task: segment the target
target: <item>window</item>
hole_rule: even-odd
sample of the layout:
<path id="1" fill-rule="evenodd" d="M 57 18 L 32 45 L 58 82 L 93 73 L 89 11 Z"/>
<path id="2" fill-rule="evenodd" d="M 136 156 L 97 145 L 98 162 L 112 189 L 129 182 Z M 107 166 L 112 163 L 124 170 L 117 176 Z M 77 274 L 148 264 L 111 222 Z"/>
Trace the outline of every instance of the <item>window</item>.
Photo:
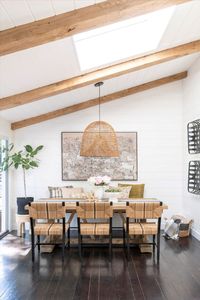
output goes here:
<path id="1" fill-rule="evenodd" d="M 133 18 L 127 20 L 86 32 L 78 34 L 73 36 L 75 46 L 80 66 L 82 71 L 90 68 L 97 67 L 119 60 L 153 50 L 157 48 L 175 8 L 174 6 L 169 8 L 161 10 L 141 16 Z"/>
<path id="2" fill-rule="evenodd" d="M 0 238 L 8 229 L 8 188 L 8 173 L 6 172 L 0 172 Z M 5 139 L 1 139 L 0 137 L 0 146 L 3 147 L 7 146 L 7 140 Z M 4 157 L 0 154 L 0 160 L 1 162 Z"/>

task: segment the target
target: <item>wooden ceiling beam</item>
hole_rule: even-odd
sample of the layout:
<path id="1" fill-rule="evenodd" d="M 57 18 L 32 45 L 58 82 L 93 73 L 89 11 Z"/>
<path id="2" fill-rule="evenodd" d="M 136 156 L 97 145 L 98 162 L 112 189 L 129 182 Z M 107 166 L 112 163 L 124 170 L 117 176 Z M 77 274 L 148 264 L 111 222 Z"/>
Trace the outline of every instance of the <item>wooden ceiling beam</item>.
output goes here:
<path id="1" fill-rule="evenodd" d="M 21 25 L 10 29 L 4 30 L 0 32 L 0 56 L 40 45 L 53 41 L 74 35 L 75 34 L 79 33 L 126 19 L 144 14 L 171 6 L 181 4 L 191 0 L 122 0 L 109 0 L 101 3 L 82 8 L 72 11 L 47 18 L 26 24 Z"/>
<path id="2" fill-rule="evenodd" d="M 11 128 L 14 130 L 32 125 L 59 117 L 76 112 L 82 110 L 95 106 L 99 104 L 99 100 L 100 99 L 96 98 L 80 103 L 54 111 L 27 119 L 22 120 L 11 124 Z M 137 93 L 157 87 L 166 84 L 179 80 L 183 79 L 187 77 L 187 71 L 185 71 L 180 73 L 149 82 L 133 87 L 123 90 L 104 96 L 101 97 L 101 104 L 102 104 L 118 99 L 126 97 L 133 94 Z"/>
<path id="3" fill-rule="evenodd" d="M 158 52 L 117 64 L 75 77 L 45 86 L 41 87 L 25 92 L 11 96 L 0 99 L 0 110 L 10 109 L 17 106 L 26 104 L 45 98 L 79 88 L 89 85 L 98 81 L 113 78 L 125 74 L 143 69 L 162 63 L 185 56 L 193 53 L 200 52 L 200 40 L 192 42 Z"/>

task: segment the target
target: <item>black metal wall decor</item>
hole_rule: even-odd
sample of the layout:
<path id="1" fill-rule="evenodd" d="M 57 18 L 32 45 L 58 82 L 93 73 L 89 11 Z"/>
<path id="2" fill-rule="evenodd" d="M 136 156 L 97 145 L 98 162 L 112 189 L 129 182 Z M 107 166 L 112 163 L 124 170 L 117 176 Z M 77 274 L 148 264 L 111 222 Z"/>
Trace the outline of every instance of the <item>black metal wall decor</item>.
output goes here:
<path id="1" fill-rule="evenodd" d="M 188 174 L 188 192 L 198 195 L 200 195 L 200 161 L 196 161 L 198 160 L 194 161 L 190 161 L 189 163 Z"/>
<path id="2" fill-rule="evenodd" d="M 200 119 L 193 121 L 189 123 L 188 123 L 187 127 L 188 133 L 188 152 L 191 154 L 195 154 L 200 153 Z"/>

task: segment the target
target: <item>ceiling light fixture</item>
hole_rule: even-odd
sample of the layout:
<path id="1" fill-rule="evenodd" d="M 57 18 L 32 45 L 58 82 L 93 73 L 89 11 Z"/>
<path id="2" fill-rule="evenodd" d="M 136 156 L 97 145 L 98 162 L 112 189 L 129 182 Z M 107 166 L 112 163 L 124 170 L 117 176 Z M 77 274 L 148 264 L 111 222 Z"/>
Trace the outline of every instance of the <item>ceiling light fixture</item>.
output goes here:
<path id="1" fill-rule="evenodd" d="M 81 156 L 92 157 L 119 157 L 119 154 L 117 138 L 114 130 L 112 126 L 106 122 L 102 121 L 101 120 L 101 109 L 100 105 L 101 103 L 100 92 L 100 88 L 103 84 L 103 82 L 99 82 L 94 85 L 94 86 L 99 88 L 99 120 L 91 123 L 85 128 L 82 138 L 80 153 Z"/>

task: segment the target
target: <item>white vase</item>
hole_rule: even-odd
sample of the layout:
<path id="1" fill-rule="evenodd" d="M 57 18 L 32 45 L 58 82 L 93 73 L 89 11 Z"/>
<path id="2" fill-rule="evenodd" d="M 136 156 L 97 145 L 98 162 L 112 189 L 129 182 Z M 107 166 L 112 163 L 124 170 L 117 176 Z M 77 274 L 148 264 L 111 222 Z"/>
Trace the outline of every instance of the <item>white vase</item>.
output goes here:
<path id="1" fill-rule="evenodd" d="M 94 194 L 95 198 L 100 199 L 100 200 L 103 199 L 104 195 L 104 190 L 105 190 L 104 186 L 96 186 L 95 189 Z"/>
<path id="2" fill-rule="evenodd" d="M 121 194 L 121 192 L 105 192 L 104 195 L 105 198 L 109 198 L 109 201 L 111 201 L 115 203 L 116 202 L 118 202 L 118 198 L 120 198 Z"/>

